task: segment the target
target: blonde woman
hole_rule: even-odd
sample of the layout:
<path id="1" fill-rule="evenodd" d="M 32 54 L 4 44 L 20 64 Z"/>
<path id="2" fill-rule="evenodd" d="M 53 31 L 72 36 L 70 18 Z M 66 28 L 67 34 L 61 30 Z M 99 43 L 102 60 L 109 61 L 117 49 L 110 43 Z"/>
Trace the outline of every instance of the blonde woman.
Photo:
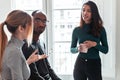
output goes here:
<path id="1" fill-rule="evenodd" d="M 37 50 L 31 54 L 31 56 L 26 60 L 23 54 L 21 49 L 24 43 L 23 39 L 24 40 L 25 39 L 29 40 L 28 42 L 30 41 L 32 37 L 31 38 L 32 34 L 32 20 L 31 16 L 26 13 L 26 12 L 19 10 L 13 10 L 13 11 L 9 13 L 5 21 L 1 24 L 0 25 L 0 69 L 2 80 L 28 80 L 28 79 L 30 75 L 30 70 L 28 65 L 31 64 L 31 63 L 47 57 L 46 55 L 40 55 L 34 54 L 38 51 Z M 11 38 L 9 42 L 7 41 L 7 37 L 5 32 L 4 29 L 4 25 L 6 25 L 9 32 L 12 34 Z"/>

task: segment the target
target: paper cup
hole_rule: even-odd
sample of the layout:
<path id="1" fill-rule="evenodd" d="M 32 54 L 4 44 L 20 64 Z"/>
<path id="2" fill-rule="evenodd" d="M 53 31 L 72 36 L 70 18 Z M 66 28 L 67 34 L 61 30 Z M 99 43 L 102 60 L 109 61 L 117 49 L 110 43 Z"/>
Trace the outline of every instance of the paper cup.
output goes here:
<path id="1" fill-rule="evenodd" d="M 80 52 L 85 53 L 87 53 L 88 49 L 86 45 L 87 44 L 80 44 Z"/>

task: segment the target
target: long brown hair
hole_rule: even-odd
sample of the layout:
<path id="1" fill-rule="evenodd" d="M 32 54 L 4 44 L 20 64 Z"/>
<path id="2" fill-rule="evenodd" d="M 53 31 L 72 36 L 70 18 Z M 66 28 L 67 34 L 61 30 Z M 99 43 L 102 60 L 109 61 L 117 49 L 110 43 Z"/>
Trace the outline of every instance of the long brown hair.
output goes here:
<path id="1" fill-rule="evenodd" d="M 24 28 L 26 28 L 26 26 L 29 26 L 29 28 L 27 36 L 33 35 L 32 34 L 32 19 L 30 15 L 23 11 L 19 10 L 13 10 L 13 11 L 9 13 L 5 21 L 6 22 L 1 23 L 0 25 L 0 71 L 1 73 L 1 68 L 2 64 L 1 63 L 2 63 L 2 59 L 4 51 L 8 41 L 7 40 L 7 35 L 5 33 L 4 29 L 4 25 L 6 25 L 9 32 L 13 34 L 15 33 L 19 25 L 20 27 L 20 25 Z"/>
<path id="2" fill-rule="evenodd" d="M 90 6 L 90 7 L 92 15 L 92 18 L 90 19 L 92 19 L 90 24 L 91 28 L 89 32 L 93 35 L 93 36 L 98 37 L 100 36 L 100 32 L 103 26 L 103 22 L 99 14 L 99 12 L 97 6 L 94 2 L 90 1 L 87 2 L 83 4 L 83 6 L 86 5 Z M 82 17 L 82 13 L 81 16 L 80 27 L 82 27 L 85 23 Z"/>

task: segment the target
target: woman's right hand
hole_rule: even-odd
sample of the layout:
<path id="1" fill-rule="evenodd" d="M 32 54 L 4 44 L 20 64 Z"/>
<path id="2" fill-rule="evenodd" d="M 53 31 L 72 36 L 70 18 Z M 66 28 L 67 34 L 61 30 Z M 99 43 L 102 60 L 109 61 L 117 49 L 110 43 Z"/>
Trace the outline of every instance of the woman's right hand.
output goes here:
<path id="1" fill-rule="evenodd" d="M 41 59 L 43 59 L 49 57 L 45 54 L 42 55 L 36 54 L 38 51 L 39 50 L 35 50 L 29 57 L 27 60 L 27 62 L 30 66 L 30 64 L 37 61 Z"/>
<path id="2" fill-rule="evenodd" d="M 88 49 L 87 45 L 84 43 L 80 43 L 82 44 L 79 44 L 78 48 L 78 52 L 80 52 L 87 53 Z"/>

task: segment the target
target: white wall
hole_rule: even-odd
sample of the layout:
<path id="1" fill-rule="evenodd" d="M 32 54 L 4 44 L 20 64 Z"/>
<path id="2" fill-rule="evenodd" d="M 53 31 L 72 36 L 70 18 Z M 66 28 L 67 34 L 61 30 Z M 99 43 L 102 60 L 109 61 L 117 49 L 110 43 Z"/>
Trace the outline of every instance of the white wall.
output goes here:
<path id="1" fill-rule="evenodd" d="M 107 34 L 109 49 L 109 50 L 108 54 L 104 55 L 105 54 L 101 54 L 102 66 L 102 70 L 103 80 L 115 80 L 115 59 L 116 47 L 115 49 L 116 45 L 115 39 L 116 37 L 115 38 L 116 26 L 116 22 L 115 18 L 116 20 L 115 16 L 116 14 L 115 9 L 116 11 L 115 7 L 116 9 L 115 5 L 116 6 L 115 0 L 91 0 L 94 1 L 97 3 L 98 8 L 100 12 L 100 14 L 103 20 L 103 24 L 106 30 Z"/>
<path id="2" fill-rule="evenodd" d="M 105 59 L 106 59 L 104 64 L 105 64 L 103 71 L 103 76 L 105 79 L 103 80 L 115 80 L 115 54 L 116 56 L 115 52 L 116 53 L 115 49 L 116 45 L 115 42 L 116 38 L 115 40 L 116 36 L 115 38 L 116 27 L 116 23 L 115 20 L 116 22 L 115 18 L 116 20 L 115 15 L 116 15 L 115 12 L 115 7 L 116 3 L 115 5 L 115 0 L 102 0 L 104 1 L 103 5 L 104 3 L 103 14 L 104 26 L 105 26 L 107 33 L 109 48 L 109 52 L 106 56 L 104 55 L 103 54 L 104 58 Z"/>
<path id="3" fill-rule="evenodd" d="M 11 1 L 12 0 L 0 0 L 0 23 L 4 21 L 5 21 L 5 19 L 8 13 L 11 9 L 11 3 L 10 5 Z"/>
<path id="4" fill-rule="evenodd" d="M 115 15 L 116 19 L 116 79 L 114 80 L 120 80 L 120 15 L 119 17 L 120 13 L 120 8 L 119 10 L 120 6 L 120 0 L 117 0 L 116 3 L 116 9 L 117 7 L 116 12 L 116 17 Z"/>

